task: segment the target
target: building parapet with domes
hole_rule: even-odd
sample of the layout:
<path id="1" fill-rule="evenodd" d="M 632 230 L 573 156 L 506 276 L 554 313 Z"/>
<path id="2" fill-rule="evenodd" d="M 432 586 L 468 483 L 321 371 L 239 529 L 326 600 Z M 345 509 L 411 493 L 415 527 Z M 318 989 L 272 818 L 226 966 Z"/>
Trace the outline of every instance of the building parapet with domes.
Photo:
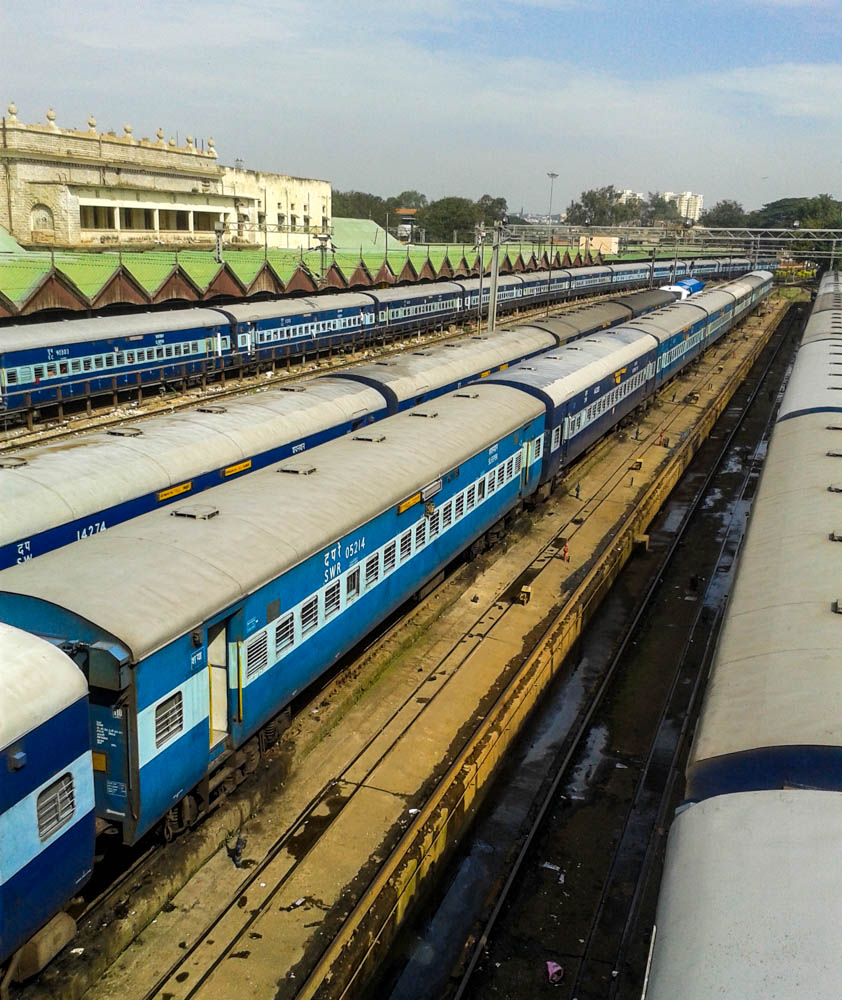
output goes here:
<path id="1" fill-rule="evenodd" d="M 92 115 L 85 130 L 59 128 L 54 110 L 47 111 L 46 124 L 25 124 L 19 120 L 15 104 L 0 121 L 0 223 L 21 245 L 63 248 L 103 248 L 119 246 L 201 247 L 215 244 L 217 222 L 224 225 L 224 241 L 229 244 L 308 249 L 318 245 L 317 233 L 331 232 L 331 185 L 327 181 L 221 166 L 212 138 L 201 144 L 188 135 L 181 146 L 159 128 L 154 139 L 134 137 L 132 126 L 125 124 L 122 135 L 100 132 Z"/>

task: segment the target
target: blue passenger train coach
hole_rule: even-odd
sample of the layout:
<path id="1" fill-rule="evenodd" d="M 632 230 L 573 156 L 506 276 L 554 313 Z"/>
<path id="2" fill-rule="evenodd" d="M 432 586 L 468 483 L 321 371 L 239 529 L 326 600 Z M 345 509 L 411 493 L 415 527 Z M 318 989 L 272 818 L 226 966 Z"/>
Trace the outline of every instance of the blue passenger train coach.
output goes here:
<path id="1" fill-rule="evenodd" d="M 83 674 L 67 655 L 45 640 L 0 623 L 0 854 L 0 968 L 19 948 L 57 914 L 82 887 L 92 872 L 94 847 L 94 799 L 88 713 L 88 687 Z M 57 931 L 52 937 L 65 942 L 69 937 Z"/>
<path id="2" fill-rule="evenodd" d="M 505 372 L 507 384 L 479 381 L 247 476 L 97 534 L 82 546 L 68 546 L 5 571 L 0 582 L 0 619 L 48 637 L 73 657 L 88 677 L 97 815 L 131 843 L 162 821 L 167 836 L 186 828 L 255 766 L 270 723 L 294 697 L 412 594 L 422 589 L 465 547 L 482 544 L 509 513 L 544 487 L 580 452 L 590 427 L 571 421 L 587 407 L 606 430 L 635 402 L 656 389 L 652 362 L 686 320 L 678 315 L 659 337 L 639 332 L 633 323 L 584 339 L 578 373 L 565 359 L 549 356 L 540 364 L 559 367 L 544 384 L 530 383 L 532 364 Z M 734 306 L 769 292 L 771 274 L 753 274 L 729 295 Z M 714 338 L 723 333 L 714 308 L 708 316 Z M 557 443 L 562 455 L 548 464 L 544 454 Z M 610 398 L 609 392 L 627 387 L 639 395 Z M 114 574 L 114 567 L 130 565 L 132 573 Z M 564 351 L 575 356 L 578 341 Z"/>
<path id="3" fill-rule="evenodd" d="M 220 306 L 15 325 L 0 328 L 0 406 L 9 413 L 138 386 L 202 378 L 231 369 L 239 371 L 329 349 L 364 345 L 379 337 L 399 335 L 409 330 L 442 328 L 477 315 L 480 279 L 471 278 L 362 292 L 349 292 Z M 502 312 L 596 293 L 638 288 L 684 273 L 730 276 L 749 270 L 748 259 L 730 259 L 683 262 L 666 261 L 566 269 L 502 276 L 498 285 L 498 304 Z M 483 281 L 483 308 L 487 305 L 488 283 Z"/>

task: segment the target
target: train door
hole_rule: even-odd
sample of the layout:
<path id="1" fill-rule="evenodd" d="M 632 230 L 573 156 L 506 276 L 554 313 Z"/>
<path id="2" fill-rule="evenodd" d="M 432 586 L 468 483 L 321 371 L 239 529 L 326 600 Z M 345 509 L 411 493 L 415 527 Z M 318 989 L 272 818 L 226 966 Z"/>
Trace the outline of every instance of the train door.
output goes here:
<path id="1" fill-rule="evenodd" d="M 209 694 L 209 743 L 211 750 L 225 739 L 229 732 L 228 642 L 228 620 L 207 627 L 207 651 Z"/>
<path id="2" fill-rule="evenodd" d="M 530 457 L 532 449 L 532 443 L 526 440 L 521 447 L 521 491 L 525 488 L 529 480 L 530 468 Z"/>
<path id="3" fill-rule="evenodd" d="M 245 332 L 239 332 L 237 335 L 237 342 L 238 352 L 242 354 L 251 355 L 254 351 L 254 336 L 253 331 L 249 330 Z"/>

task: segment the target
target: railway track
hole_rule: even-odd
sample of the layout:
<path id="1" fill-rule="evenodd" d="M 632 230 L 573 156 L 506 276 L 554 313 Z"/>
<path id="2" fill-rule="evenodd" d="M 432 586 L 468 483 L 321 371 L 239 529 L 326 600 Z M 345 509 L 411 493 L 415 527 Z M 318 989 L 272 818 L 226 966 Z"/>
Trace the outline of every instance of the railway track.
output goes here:
<path id="1" fill-rule="evenodd" d="M 720 589 L 736 557 L 742 535 L 747 498 L 756 481 L 763 443 L 770 433 L 777 401 L 765 418 L 759 443 L 744 466 L 730 523 L 715 558 L 702 599 L 698 603 L 654 726 L 642 753 L 631 755 L 611 743 L 599 751 L 602 759 L 622 761 L 624 786 L 634 785 L 621 821 L 616 825 L 597 896 L 582 906 L 593 913 L 586 929 L 576 929 L 581 948 L 558 953 L 556 942 L 535 940 L 534 955 L 554 953 L 565 962 L 562 996 L 581 999 L 639 995 L 639 982 L 628 983 L 626 961 L 631 947 L 641 948 L 640 913 L 677 790 L 680 758 L 686 749 L 692 715 L 699 696 L 726 594 L 718 592 L 714 602 L 710 590 Z M 509 979 L 496 981 L 496 969 L 516 959 L 509 949 L 514 943 L 527 951 L 528 933 L 517 922 L 529 905 L 526 892 L 535 893 L 538 880 L 525 881 L 528 869 L 540 868 L 536 846 L 542 842 L 543 856 L 553 855 L 548 842 L 569 844 L 559 832 L 572 798 L 560 793 L 575 786 L 575 798 L 590 801 L 599 793 L 574 775 L 588 774 L 596 781 L 598 768 L 589 764 L 601 734 L 611 729 L 611 715 L 633 646 L 639 642 L 661 599 L 663 578 L 686 542 L 697 512 L 710 496 L 718 471 L 733 453 L 734 442 L 777 365 L 794 323 L 791 312 L 768 349 L 764 366 L 738 412 L 730 414 L 731 425 L 708 472 L 697 489 L 629 625 L 592 694 L 571 729 L 520 845 L 452 988 L 447 993 L 457 999 L 486 995 L 491 987 L 508 996 L 532 996 L 535 980 L 518 993 Z M 637 960 L 645 964 L 645 951 Z"/>
<path id="2" fill-rule="evenodd" d="M 473 325 L 439 332 L 404 334 L 387 345 L 366 344 L 357 351 L 334 354 L 331 349 L 327 363 L 303 359 L 288 369 L 278 372 L 260 371 L 248 376 L 226 375 L 237 380 L 235 384 L 226 388 L 224 382 L 217 381 L 210 387 L 199 392 L 187 390 L 172 397 L 147 397 L 143 405 L 152 407 L 146 411 L 113 415 L 119 404 L 102 407 L 102 412 L 61 419 L 56 427 L 56 418 L 46 418 L 40 426 L 34 423 L 32 432 L 27 428 L 16 434 L 13 428 L 5 427 L 0 433 L 0 454 L 60 441 L 88 431 L 105 430 L 129 422 L 133 424 L 166 413 L 174 412 L 275 386 L 297 379 L 328 375 L 333 371 L 367 360 L 388 358 L 422 346 L 433 346 L 439 343 L 461 339 L 476 334 Z M 550 315 L 554 316 L 587 305 L 595 304 L 615 297 L 613 293 L 577 299 L 551 308 Z M 499 326 L 510 326 L 525 323 L 548 314 L 546 306 L 522 311 L 500 321 Z M 124 392 L 137 392 L 136 387 L 125 387 Z"/>

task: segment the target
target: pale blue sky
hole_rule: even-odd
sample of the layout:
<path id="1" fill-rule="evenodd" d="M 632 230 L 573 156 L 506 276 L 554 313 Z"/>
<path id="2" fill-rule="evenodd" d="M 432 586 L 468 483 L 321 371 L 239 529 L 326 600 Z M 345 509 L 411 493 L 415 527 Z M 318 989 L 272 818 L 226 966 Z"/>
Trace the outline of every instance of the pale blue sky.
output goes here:
<path id="1" fill-rule="evenodd" d="M 241 157 L 249 167 L 330 179 L 339 188 L 354 187 L 387 195 L 415 187 L 431 195 L 501 193 L 513 208 L 547 210 L 547 170 L 557 171 L 555 210 L 585 187 L 610 183 L 639 190 L 690 189 L 704 193 L 707 203 L 734 196 L 751 208 L 778 197 L 827 191 L 842 197 L 842 3 L 838 0 L 703 0 L 692 3 L 586 0 L 487 0 L 479 5 L 438 0 L 264 0 L 235 3 L 163 0 L 7 3 L 0 4 L 0 104 L 15 99 L 23 121 L 38 121 L 52 105 L 60 126 L 83 128 L 92 112 L 103 130 L 133 124 L 135 136 L 153 135 L 159 124 L 168 134 L 214 136 L 222 163 Z"/>

